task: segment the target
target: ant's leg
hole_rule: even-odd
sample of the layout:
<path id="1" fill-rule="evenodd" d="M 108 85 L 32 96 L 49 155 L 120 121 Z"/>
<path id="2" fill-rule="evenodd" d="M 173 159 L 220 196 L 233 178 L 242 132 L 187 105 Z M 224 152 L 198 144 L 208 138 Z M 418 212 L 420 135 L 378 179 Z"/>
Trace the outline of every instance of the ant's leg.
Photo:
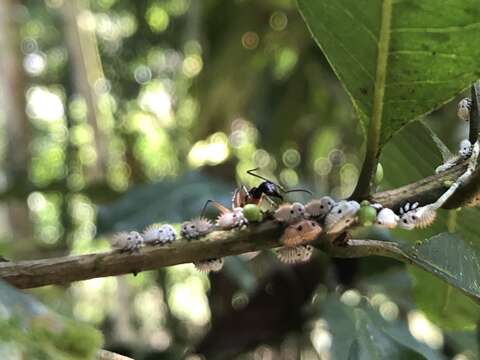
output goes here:
<path id="1" fill-rule="evenodd" d="M 263 200 L 265 200 L 269 204 L 272 209 L 276 209 L 278 206 L 276 202 L 269 197 L 264 194 L 263 193 L 258 203 L 260 208 L 260 205 Z"/>

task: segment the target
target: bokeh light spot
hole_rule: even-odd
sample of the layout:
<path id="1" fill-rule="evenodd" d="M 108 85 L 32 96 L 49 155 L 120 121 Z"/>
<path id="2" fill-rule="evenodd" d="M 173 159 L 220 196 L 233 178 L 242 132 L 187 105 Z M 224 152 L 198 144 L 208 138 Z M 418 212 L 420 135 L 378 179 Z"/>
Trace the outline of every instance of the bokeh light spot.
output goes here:
<path id="1" fill-rule="evenodd" d="M 159 33 L 164 31 L 168 28 L 169 22 L 169 16 L 167 12 L 163 8 L 158 5 L 153 5 L 146 11 L 146 19 L 148 24 L 153 32 Z"/>
<path id="2" fill-rule="evenodd" d="M 256 49 L 259 43 L 259 37 L 257 33 L 255 32 L 250 31 L 243 34 L 241 40 L 242 46 L 247 49 L 250 50 Z"/>
<path id="3" fill-rule="evenodd" d="M 285 13 L 281 11 L 275 11 L 270 17 L 269 23 L 272 29 L 276 31 L 280 31 L 284 30 L 287 26 L 288 22 L 288 19 Z"/>
<path id="4" fill-rule="evenodd" d="M 282 160 L 285 166 L 293 168 L 298 166 L 299 165 L 301 160 L 301 156 L 298 150 L 294 149 L 290 148 L 292 149 L 288 149 L 283 153 L 282 158 Z"/>

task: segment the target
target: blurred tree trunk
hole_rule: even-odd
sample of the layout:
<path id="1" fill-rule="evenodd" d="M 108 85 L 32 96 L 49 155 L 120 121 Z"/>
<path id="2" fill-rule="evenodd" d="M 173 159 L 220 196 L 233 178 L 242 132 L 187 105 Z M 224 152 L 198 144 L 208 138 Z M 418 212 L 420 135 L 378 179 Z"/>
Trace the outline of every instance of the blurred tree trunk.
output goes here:
<path id="1" fill-rule="evenodd" d="M 82 2 L 78 0 L 70 0 L 63 3 L 62 14 L 65 30 L 65 40 L 69 55 L 72 77 L 74 80 L 74 92 L 80 94 L 84 100 L 87 108 L 87 121 L 93 131 L 95 148 L 97 157 L 93 165 L 87 171 L 87 180 L 92 181 L 101 182 L 104 178 L 106 172 L 107 160 L 108 156 L 106 135 L 103 130 L 99 120 L 98 105 L 97 98 L 98 100 L 98 80 L 104 79 L 104 76 L 95 33 L 93 16 L 88 9 L 88 2 Z"/>
<path id="2" fill-rule="evenodd" d="M 29 149 L 31 137 L 30 127 L 25 111 L 25 78 L 22 66 L 22 55 L 20 51 L 20 39 L 16 15 L 19 11 L 20 2 L 16 0 L 1 0 L 0 5 L 0 101 L 5 124 L 7 146 L 6 157 L 6 176 L 9 184 L 25 184 L 28 174 L 28 167 L 30 155 Z M 19 254 L 25 254 L 31 248 L 32 230 L 27 203 L 23 200 L 10 200 L 7 205 L 12 234 L 15 240 L 14 245 L 14 253 Z"/>

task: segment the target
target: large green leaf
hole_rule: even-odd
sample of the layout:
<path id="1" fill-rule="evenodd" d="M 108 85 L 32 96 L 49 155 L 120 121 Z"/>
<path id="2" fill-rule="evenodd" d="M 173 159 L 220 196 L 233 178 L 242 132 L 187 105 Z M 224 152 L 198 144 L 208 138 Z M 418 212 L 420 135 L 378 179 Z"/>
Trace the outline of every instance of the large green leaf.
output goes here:
<path id="1" fill-rule="evenodd" d="M 406 250 L 408 257 L 415 263 L 432 273 L 444 279 L 456 287 L 475 298 L 480 302 L 480 253 L 470 244 L 457 234 L 443 233 L 430 238 L 419 245 L 412 247 Z"/>
<path id="2" fill-rule="evenodd" d="M 412 247 L 406 251 L 411 260 L 425 270 L 446 281 L 446 283 L 435 278 L 431 275 L 416 268 L 409 268 L 414 281 L 414 293 L 417 306 L 425 312 L 431 320 L 447 329 L 472 329 L 480 319 L 480 252 L 478 244 L 466 241 L 458 234 L 442 233 L 425 241 L 420 245 Z"/>
<path id="3" fill-rule="evenodd" d="M 381 144 L 387 142 L 392 135 L 408 122 L 442 105 L 480 76 L 480 48 L 474 45 L 480 37 L 480 8 L 477 0 L 382 0 L 298 0 L 300 10 L 311 32 L 352 99 L 361 119 L 365 123 L 372 119 L 381 127 Z"/>
<path id="4" fill-rule="evenodd" d="M 405 324 L 400 321 L 386 321 L 373 309 L 367 303 L 362 301 L 358 306 L 353 307 L 345 305 L 331 295 L 322 305 L 321 317 L 328 321 L 329 330 L 332 334 L 332 359 L 431 359 L 442 359 L 442 356 L 424 344 L 418 342 L 409 332 Z"/>
<path id="5" fill-rule="evenodd" d="M 434 276 L 430 273 L 411 266 L 409 272 L 413 281 L 413 293 L 416 305 L 433 322 L 444 329 L 451 330 L 473 330 L 479 318 L 480 307 L 473 300 L 461 293 L 458 289 Z"/>
<path id="6" fill-rule="evenodd" d="M 436 324 L 448 329 L 472 329 L 480 319 L 480 253 L 478 245 L 468 241 L 458 234 L 442 233 L 406 250 L 407 254 L 413 262 L 430 273 L 425 272 L 416 268 L 410 267 L 410 273 L 413 278 L 415 299 L 418 307 L 426 313 Z M 445 281 L 441 281 L 430 274 L 434 274 Z"/>

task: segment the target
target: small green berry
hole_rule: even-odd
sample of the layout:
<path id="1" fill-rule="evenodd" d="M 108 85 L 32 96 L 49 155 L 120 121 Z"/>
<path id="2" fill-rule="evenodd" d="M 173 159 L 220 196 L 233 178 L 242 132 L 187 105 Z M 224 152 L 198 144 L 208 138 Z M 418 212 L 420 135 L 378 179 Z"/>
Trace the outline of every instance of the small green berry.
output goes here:
<path id="1" fill-rule="evenodd" d="M 371 205 L 369 204 L 371 203 L 367 200 L 363 200 L 360 204 L 362 207 L 367 206 Z"/>
<path id="2" fill-rule="evenodd" d="M 251 222 L 261 222 L 263 218 L 262 213 L 260 209 L 257 205 L 253 204 L 248 204 L 243 207 L 243 213 L 246 219 Z"/>
<path id="3" fill-rule="evenodd" d="M 364 226 L 368 226 L 373 225 L 376 219 L 377 214 L 377 210 L 374 207 L 370 206 L 364 206 L 359 210 L 358 215 L 359 223 Z"/>
<path id="4" fill-rule="evenodd" d="M 381 163 L 378 163 L 376 171 L 374 180 L 375 184 L 380 184 L 383 179 L 384 175 L 383 166 L 382 167 Z"/>

